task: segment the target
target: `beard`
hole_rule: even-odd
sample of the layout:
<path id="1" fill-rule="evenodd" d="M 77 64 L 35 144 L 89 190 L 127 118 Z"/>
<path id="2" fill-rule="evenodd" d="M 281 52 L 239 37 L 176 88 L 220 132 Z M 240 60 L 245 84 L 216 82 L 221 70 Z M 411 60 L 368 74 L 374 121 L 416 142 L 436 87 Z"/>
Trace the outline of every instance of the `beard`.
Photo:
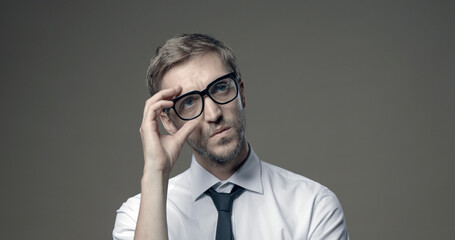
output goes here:
<path id="1" fill-rule="evenodd" d="M 222 119 L 219 122 L 211 124 L 207 132 L 203 133 L 201 137 L 195 139 L 187 138 L 187 142 L 195 152 L 209 159 L 214 163 L 221 165 L 225 165 L 229 163 L 236 158 L 241 150 L 244 143 L 245 137 L 245 133 L 246 123 L 245 114 L 243 110 L 239 110 L 239 115 L 235 118 L 230 120 Z M 227 126 L 234 130 L 234 134 L 228 137 L 220 139 L 214 144 L 219 145 L 224 145 L 224 149 L 223 152 L 216 152 L 207 148 L 208 142 L 210 135 L 217 126 Z M 234 145 L 230 144 L 228 143 L 233 143 Z"/>

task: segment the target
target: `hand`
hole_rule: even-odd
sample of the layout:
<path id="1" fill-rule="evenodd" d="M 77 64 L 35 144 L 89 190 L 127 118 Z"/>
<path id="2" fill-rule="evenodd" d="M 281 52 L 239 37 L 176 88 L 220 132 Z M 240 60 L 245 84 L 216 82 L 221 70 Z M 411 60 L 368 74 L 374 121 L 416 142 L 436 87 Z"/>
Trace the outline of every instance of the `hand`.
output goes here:
<path id="1" fill-rule="evenodd" d="M 187 122 L 179 129 L 169 135 L 159 133 L 158 118 L 162 112 L 163 108 L 173 107 L 173 102 L 170 100 L 174 98 L 183 90 L 179 85 L 178 87 L 162 90 L 160 91 L 146 101 L 142 123 L 140 129 L 144 155 L 144 175 L 149 171 L 156 171 L 169 173 L 172 169 L 178 157 L 182 147 L 187 137 L 195 128 L 199 122 L 198 118 Z"/>

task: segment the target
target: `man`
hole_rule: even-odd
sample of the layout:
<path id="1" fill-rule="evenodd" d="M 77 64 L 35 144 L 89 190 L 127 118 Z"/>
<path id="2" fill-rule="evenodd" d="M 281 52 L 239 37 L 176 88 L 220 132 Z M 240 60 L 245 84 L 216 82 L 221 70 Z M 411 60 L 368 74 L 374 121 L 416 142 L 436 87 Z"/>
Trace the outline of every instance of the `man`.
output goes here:
<path id="1" fill-rule="evenodd" d="M 304 177 L 261 161 L 248 143 L 245 136 L 245 113 L 246 100 L 243 82 L 232 51 L 220 41 L 204 34 L 183 34 L 168 40 L 157 52 L 151 62 L 148 73 L 148 85 L 152 96 L 145 104 L 143 119 L 140 130 L 144 154 L 144 170 L 141 182 L 141 194 L 128 199 L 118 211 L 113 234 L 114 239 L 192 239 L 196 240 L 215 239 L 272 239 L 349 239 L 341 205 L 334 194 L 325 187 Z M 190 169 L 169 180 L 169 174 L 185 141 L 192 147 L 193 155 Z M 169 134 L 165 135 L 159 132 L 158 117 Z"/>

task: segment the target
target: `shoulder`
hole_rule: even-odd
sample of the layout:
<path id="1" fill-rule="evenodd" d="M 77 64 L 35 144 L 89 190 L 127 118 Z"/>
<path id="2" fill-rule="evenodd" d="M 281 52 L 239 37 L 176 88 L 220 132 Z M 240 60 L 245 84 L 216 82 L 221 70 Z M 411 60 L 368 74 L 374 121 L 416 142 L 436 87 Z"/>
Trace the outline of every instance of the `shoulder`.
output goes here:
<path id="1" fill-rule="evenodd" d="M 263 175 L 263 179 L 279 183 L 286 184 L 293 186 L 303 186 L 316 189 L 325 188 L 324 186 L 317 182 L 304 176 L 298 174 L 277 166 L 264 161 L 261 161 Z"/>
<path id="2" fill-rule="evenodd" d="M 293 195 L 297 197 L 300 195 L 305 197 L 305 199 L 312 198 L 314 202 L 318 202 L 327 197 L 336 197 L 334 193 L 329 189 L 325 186 L 311 179 L 293 172 L 263 161 L 261 161 L 262 169 L 262 176 L 264 184 L 268 184 L 275 191 L 279 191 L 284 194 L 288 193 Z"/>
<path id="3" fill-rule="evenodd" d="M 112 233 L 114 239 L 131 239 L 133 238 L 139 210 L 140 204 L 140 194 L 138 194 L 126 200 L 116 212 L 117 213 L 115 221 L 114 228 Z"/>
<path id="4" fill-rule="evenodd" d="M 177 175 L 176 176 L 169 179 L 169 187 L 177 187 L 181 185 L 184 185 L 189 184 L 188 177 L 189 179 L 189 169 L 188 169 L 183 172 Z"/>
<path id="5" fill-rule="evenodd" d="M 134 196 L 127 199 L 127 201 L 123 203 L 119 209 L 117 210 L 117 214 L 125 214 L 135 220 L 137 219 L 138 212 L 140 204 L 141 194 L 138 194 Z"/>
<path id="6" fill-rule="evenodd" d="M 330 227 L 336 226 L 340 234 L 347 234 L 342 207 L 336 195 L 327 187 L 315 181 L 303 176 L 262 161 L 262 165 L 264 190 L 267 191 L 284 206 L 283 209 L 289 210 L 290 217 L 298 213 L 299 218 L 312 223 L 311 230 L 317 232 Z M 321 233 L 314 233 L 314 236 Z M 345 238 L 335 238 L 338 239 L 347 239 Z"/>
<path id="7" fill-rule="evenodd" d="M 191 189 L 190 172 L 188 168 L 187 170 L 174 177 L 169 180 L 168 191 L 168 199 L 173 197 L 175 195 L 187 194 L 191 194 Z"/>

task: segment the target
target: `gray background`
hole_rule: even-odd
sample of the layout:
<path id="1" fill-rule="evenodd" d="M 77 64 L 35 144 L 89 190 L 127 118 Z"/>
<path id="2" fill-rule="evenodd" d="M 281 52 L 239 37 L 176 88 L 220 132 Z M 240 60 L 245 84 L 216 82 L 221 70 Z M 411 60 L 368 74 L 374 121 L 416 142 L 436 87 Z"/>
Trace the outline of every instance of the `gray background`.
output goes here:
<path id="1" fill-rule="evenodd" d="M 249 2 L 209 1 L 196 3 L 191 1 L 143 2 L 120 1 L 92 2 L 70 1 L 1 1 L 1 30 L 1 153 L 1 217 L 0 228 L 2 239 L 110 239 L 117 208 L 129 197 L 139 193 L 143 161 L 139 132 L 143 106 L 148 96 L 145 84 L 145 72 L 154 50 L 171 36 L 183 32 L 202 32 L 212 34 L 230 45 L 237 55 L 247 91 L 247 138 L 262 159 L 318 181 L 332 189 L 342 202 L 352 239 L 447 239 L 453 236 L 454 195 L 455 121 L 454 4 L 450 1 L 349 1 Z M 185 146 L 174 175 L 189 167 L 189 151 Z"/>

